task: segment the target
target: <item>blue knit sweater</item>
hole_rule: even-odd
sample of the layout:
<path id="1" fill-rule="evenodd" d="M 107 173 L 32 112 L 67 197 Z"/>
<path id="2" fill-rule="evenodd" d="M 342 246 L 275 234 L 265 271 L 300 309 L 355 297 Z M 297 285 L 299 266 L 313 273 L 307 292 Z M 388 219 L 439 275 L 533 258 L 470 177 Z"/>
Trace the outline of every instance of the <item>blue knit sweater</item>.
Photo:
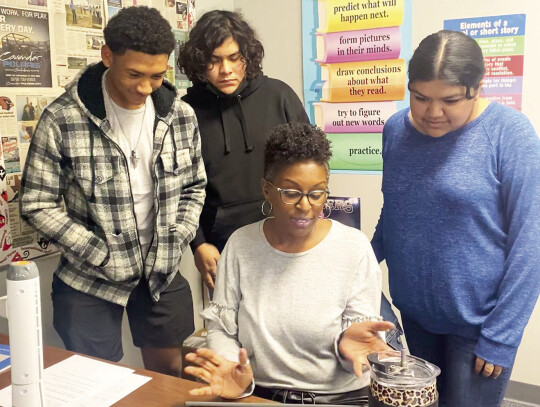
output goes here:
<path id="1" fill-rule="evenodd" d="M 413 127 L 408 117 L 409 109 L 403 110 L 390 117 L 383 131 L 383 152 L 384 166 L 382 187 L 384 204 L 372 243 L 378 261 L 387 260 L 392 300 L 401 312 L 419 322 L 426 329 L 437 334 L 455 334 L 478 340 L 475 352 L 477 356 L 504 367 L 510 367 L 540 291 L 540 141 L 529 121 L 522 113 L 492 102 L 480 116 L 460 129 L 438 138 L 423 135 Z"/>

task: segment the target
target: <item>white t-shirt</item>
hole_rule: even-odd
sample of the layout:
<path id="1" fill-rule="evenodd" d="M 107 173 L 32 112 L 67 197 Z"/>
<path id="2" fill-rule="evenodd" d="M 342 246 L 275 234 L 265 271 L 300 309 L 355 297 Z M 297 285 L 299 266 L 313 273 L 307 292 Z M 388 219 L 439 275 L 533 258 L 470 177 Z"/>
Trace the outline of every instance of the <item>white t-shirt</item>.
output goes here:
<path id="1" fill-rule="evenodd" d="M 154 184 L 152 174 L 153 128 L 155 117 L 155 109 L 151 97 L 147 98 L 144 106 L 138 109 L 125 109 L 116 104 L 110 97 L 105 86 L 107 70 L 102 77 L 102 84 L 106 113 L 114 135 L 114 140 L 119 146 L 127 159 L 131 188 L 134 201 L 134 207 L 139 235 L 141 245 L 149 244 L 153 238 L 154 228 L 154 212 L 153 208 L 154 202 Z M 139 160 L 135 167 L 130 159 L 132 149 L 134 149 Z M 144 124 L 142 122 L 144 115 Z"/>
<path id="2" fill-rule="evenodd" d="M 300 253 L 284 253 L 271 246 L 264 235 L 263 220 L 236 230 L 229 239 L 218 263 L 217 279 L 212 303 L 201 315 L 209 321 L 207 341 L 209 347 L 228 359 L 236 361 L 240 346 L 247 349 L 256 384 L 268 387 L 286 388 L 325 393 L 339 393 L 359 389 L 369 383 L 369 373 L 358 379 L 350 369 L 350 364 L 344 363 L 336 352 L 335 341 L 339 334 L 353 322 L 376 319 L 380 316 L 381 282 L 381 271 L 368 239 L 361 231 L 334 221 L 328 234 L 320 243 L 311 249 Z"/>

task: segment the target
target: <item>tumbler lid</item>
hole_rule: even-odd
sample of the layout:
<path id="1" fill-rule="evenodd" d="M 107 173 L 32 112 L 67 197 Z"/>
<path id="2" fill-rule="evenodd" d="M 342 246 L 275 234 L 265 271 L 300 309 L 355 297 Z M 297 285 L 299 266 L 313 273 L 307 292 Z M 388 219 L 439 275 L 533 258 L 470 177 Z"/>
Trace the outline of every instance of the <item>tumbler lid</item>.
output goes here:
<path id="1" fill-rule="evenodd" d="M 387 382 L 392 382 L 399 385 L 407 385 L 424 384 L 432 382 L 440 373 L 440 369 L 436 366 L 424 360 L 414 356 L 408 355 L 403 352 L 393 351 L 382 351 L 384 352 L 373 353 L 368 356 L 368 361 L 371 366 L 371 370 L 376 379 L 382 379 Z"/>

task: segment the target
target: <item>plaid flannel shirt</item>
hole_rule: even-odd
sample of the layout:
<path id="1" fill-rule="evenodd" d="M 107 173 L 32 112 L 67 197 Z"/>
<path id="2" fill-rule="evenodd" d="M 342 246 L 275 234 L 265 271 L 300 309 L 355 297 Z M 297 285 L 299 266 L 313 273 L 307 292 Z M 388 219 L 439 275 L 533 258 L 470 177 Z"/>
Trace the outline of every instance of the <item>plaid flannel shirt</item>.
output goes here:
<path id="1" fill-rule="evenodd" d="M 156 111 L 152 160 L 154 184 L 154 207 L 155 215 L 154 238 L 145 261 L 140 248 L 126 156 L 113 140 L 110 123 L 106 118 L 101 82 L 102 75 L 106 68 L 100 63 L 89 67 L 66 88 L 66 92 L 47 107 L 40 118 L 29 149 L 20 192 L 20 215 L 44 236 L 62 249 L 62 256 L 56 273 L 65 283 L 80 291 L 125 306 L 131 292 L 143 275 L 147 278 L 153 300 L 157 301 L 161 293 L 175 276 L 182 253 L 194 236 L 198 226 L 198 220 L 205 196 L 206 176 L 201 156 L 199 130 L 194 112 L 177 94 L 173 86 L 166 82 L 151 95 Z M 62 211 L 62 200 L 67 210 Z"/>

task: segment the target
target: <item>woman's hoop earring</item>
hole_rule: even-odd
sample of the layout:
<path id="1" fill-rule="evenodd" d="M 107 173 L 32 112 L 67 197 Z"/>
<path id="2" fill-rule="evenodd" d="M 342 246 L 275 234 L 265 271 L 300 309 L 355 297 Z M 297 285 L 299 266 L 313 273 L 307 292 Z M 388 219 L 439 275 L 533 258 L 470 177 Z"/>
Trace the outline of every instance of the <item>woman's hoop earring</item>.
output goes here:
<path id="1" fill-rule="evenodd" d="M 268 217 L 272 211 L 273 207 L 271 202 L 267 200 L 264 200 L 261 207 L 261 211 L 264 216 Z M 265 204 L 269 203 L 270 207 L 267 213 L 265 213 Z"/>
<path id="2" fill-rule="evenodd" d="M 330 205 L 329 207 L 327 203 L 325 203 L 321 212 L 319 216 L 320 219 L 325 219 L 329 218 L 331 213 L 331 210 Z"/>

